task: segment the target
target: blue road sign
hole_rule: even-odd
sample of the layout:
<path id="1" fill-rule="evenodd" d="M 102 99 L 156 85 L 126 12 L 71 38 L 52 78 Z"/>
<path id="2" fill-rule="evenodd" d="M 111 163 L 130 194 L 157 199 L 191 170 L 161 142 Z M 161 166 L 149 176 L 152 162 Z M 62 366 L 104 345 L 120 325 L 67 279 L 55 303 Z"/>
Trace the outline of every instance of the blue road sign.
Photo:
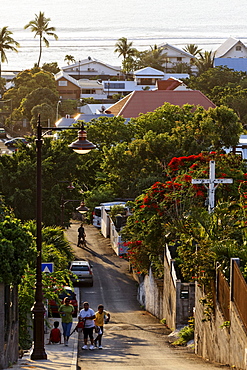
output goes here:
<path id="1" fill-rule="evenodd" d="M 42 272 L 50 273 L 54 272 L 54 263 L 45 262 L 47 263 L 42 263 Z"/>

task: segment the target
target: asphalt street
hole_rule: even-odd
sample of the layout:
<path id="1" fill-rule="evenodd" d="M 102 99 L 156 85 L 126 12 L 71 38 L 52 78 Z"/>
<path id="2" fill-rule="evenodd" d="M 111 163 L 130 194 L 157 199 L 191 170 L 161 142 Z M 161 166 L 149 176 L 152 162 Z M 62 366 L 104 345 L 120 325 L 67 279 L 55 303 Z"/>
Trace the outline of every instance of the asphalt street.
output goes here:
<path id="1" fill-rule="evenodd" d="M 196 356 L 191 349 L 171 346 L 168 339 L 169 332 L 164 325 L 160 324 L 159 320 L 141 308 L 136 298 L 137 294 L 137 284 L 128 270 L 128 262 L 116 256 L 111 247 L 108 239 L 104 238 L 96 228 L 91 225 L 86 226 L 86 234 L 87 246 L 84 250 L 76 247 L 78 225 L 75 221 L 67 232 L 67 236 L 75 250 L 75 258 L 88 260 L 93 264 L 94 278 L 94 287 L 80 286 L 81 308 L 84 300 L 89 302 L 91 308 L 97 311 L 97 306 L 102 303 L 111 314 L 111 321 L 106 325 L 102 344 L 104 350 L 81 350 L 82 342 L 80 338 L 78 358 L 78 370 L 89 368 L 97 368 L 103 370 L 136 370 L 140 369 L 145 370 L 155 369 L 160 370 L 217 370 L 223 366 L 211 363 Z"/>

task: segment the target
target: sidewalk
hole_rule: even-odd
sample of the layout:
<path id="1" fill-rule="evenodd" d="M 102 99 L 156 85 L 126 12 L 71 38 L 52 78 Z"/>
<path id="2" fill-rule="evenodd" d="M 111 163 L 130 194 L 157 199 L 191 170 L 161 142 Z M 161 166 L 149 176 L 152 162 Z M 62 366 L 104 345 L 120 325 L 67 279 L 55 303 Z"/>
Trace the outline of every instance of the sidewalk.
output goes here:
<path id="1" fill-rule="evenodd" d="M 4 370 L 11 370 L 9 369 L 22 370 L 38 369 L 47 370 L 55 370 L 57 369 L 62 370 L 66 369 L 73 370 L 77 369 L 78 343 L 78 334 L 76 331 L 70 336 L 68 346 L 64 346 L 63 341 L 63 335 L 62 338 L 62 344 L 54 344 L 48 345 L 50 333 L 50 329 L 48 329 L 44 336 L 45 350 L 47 356 L 47 360 L 34 360 L 36 361 L 30 359 L 30 351 L 24 354 L 23 358 L 18 360 L 18 363 Z M 54 321 L 59 321 L 59 328 L 62 334 L 62 329 L 61 318 L 49 318 L 49 323 L 52 329 Z M 72 332 L 77 324 L 78 319 L 74 317 L 71 332 Z M 80 301 L 79 293 L 79 289 L 75 287 L 75 292 L 77 296 L 78 305 Z"/>
<path id="2" fill-rule="evenodd" d="M 53 370 L 57 369 L 64 370 L 62 369 L 77 370 L 78 339 L 78 333 L 74 332 L 70 338 L 69 341 L 68 347 L 64 346 L 62 336 L 62 344 L 48 345 L 47 344 L 49 340 L 50 330 L 45 335 L 45 351 L 47 355 L 47 360 L 36 360 L 34 361 L 30 359 L 30 353 L 25 354 L 22 359 L 19 359 L 17 364 L 5 370 L 16 369 L 27 370 L 34 369 Z M 50 323 L 52 326 L 54 321 L 59 321 L 60 323 L 59 327 L 62 333 L 62 327 L 60 318 L 49 318 Z M 74 329 L 78 321 L 75 317 L 73 323 L 72 330 Z"/>

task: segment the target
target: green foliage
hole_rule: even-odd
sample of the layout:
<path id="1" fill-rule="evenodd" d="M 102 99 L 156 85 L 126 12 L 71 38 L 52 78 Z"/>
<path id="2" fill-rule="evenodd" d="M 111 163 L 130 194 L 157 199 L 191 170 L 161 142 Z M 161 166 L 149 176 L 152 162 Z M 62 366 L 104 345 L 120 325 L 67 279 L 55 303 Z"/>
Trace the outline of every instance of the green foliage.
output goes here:
<path id="1" fill-rule="evenodd" d="M 68 242 L 65 238 L 63 231 L 59 228 L 47 227 L 42 229 L 42 262 L 54 262 L 54 272 L 50 274 L 43 273 L 42 278 L 44 304 L 47 305 L 47 300 L 52 299 L 58 300 L 58 294 L 62 292 L 64 286 L 72 286 L 72 283 L 70 279 L 70 273 L 67 268 L 69 262 L 74 258 L 72 250 Z M 23 271 L 18 291 L 19 295 L 19 311 L 20 333 L 20 344 L 22 348 L 27 349 L 31 347 L 31 340 L 28 333 L 28 325 L 30 325 L 28 312 L 29 314 L 34 302 L 36 276 L 35 271 L 35 263 L 30 263 L 29 265 L 25 263 L 26 267 Z M 26 227 L 32 235 L 36 234 L 36 224 L 32 221 L 26 224 Z"/>
<path id="2" fill-rule="evenodd" d="M 150 265 L 154 271 L 155 277 L 162 277 L 163 269 L 163 250 L 165 242 L 177 247 L 177 264 L 181 270 L 184 281 L 196 281 L 210 289 L 211 283 L 215 276 L 215 265 L 217 260 L 221 265 L 227 277 L 229 272 L 230 258 L 237 255 L 241 258 L 244 267 L 247 262 L 247 250 L 245 244 L 246 226 L 244 222 L 245 214 L 245 209 L 241 202 L 245 202 L 246 195 L 245 186 L 245 165 L 238 156 L 212 153 L 208 155 L 203 155 L 174 158 L 167 167 L 167 180 L 162 183 L 157 182 L 136 199 L 133 206 L 132 214 L 128 219 L 127 223 L 122 232 L 122 236 L 129 248 L 128 255 L 130 261 L 137 270 L 142 273 L 147 273 Z M 208 163 L 213 158 L 216 162 L 216 178 L 232 177 L 234 181 L 232 185 L 224 185 L 217 188 L 217 206 L 212 214 L 208 214 L 204 205 L 207 194 L 204 185 L 191 185 L 192 178 L 208 178 Z"/>
<path id="3" fill-rule="evenodd" d="M 53 62 L 49 63 L 44 63 L 42 67 L 43 70 L 49 72 L 53 74 L 57 74 L 60 70 L 59 66 L 58 68 L 58 63 L 56 62 Z"/>
<path id="4" fill-rule="evenodd" d="M 194 64 L 197 66 L 199 75 L 204 72 L 208 70 L 214 66 L 214 62 L 215 52 L 211 51 L 205 51 L 204 53 L 200 52 L 197 54 L 199 54 L 199 58 L 194 60 Z"/>
<path id="5" fill-rule="evenodd" d="M 231 322 L 230 321 L 226 321 L 219 327 L 223 329 L 224 328 L 229 328 L 231 326 Z"/>
<path id="6" fill-rule="evenodd" d="M 46 88 L 41 87 L 43 88 L 38 88 L 27 95 L 22 101 L 19 108 L 24 116 L 31 120 L 32 116 L 31 117 L 33 107 L 40 105 L 46 103 L 44 104 L 50 105 L 54 107 L 57 102 L 58 98 L 58 92 L 54 92 L 48 88 L 44 87 Z M 44 119 L 43 116 L 42 119 Z"/>
<path id="7" fill-rule="evenodd" d="M 83 194 L 85 198 L 87 206 L 92 212 L 94 208 L 94 207 L 99 205 L 101 203 L 105 202 L 109 202 L 114 201 L 114 200 L 116 196 L 112 191 L 112 190 L 102 186 L 102 187 L 99 188 L 92 191 L 84 192 L 84 194 Z"/>
<path id="8" fill-rule="evenodd" d="M 59 98 L 54 77 L 51 73 L 40 69 L 41 68 L 33 68 L 30 70 L 26 70 L 19 73 L 14 80 L 14 87 L 6 91 L 3 97 L 5 101 L 11 99 L 12 112 L 11 116 L 7 121 L 9 126 L 14 124 L 17 125 L 19 121 L 25 119 L 32 120 L 32 109 L 38 105 L 47 104 L 53 108 L 53 112 L 49 118 L 52 120 L 52 114 L 55 118 L 56 105 Z"/>
<path id="9" fill-rule="evenodd" d="M 220 67 L 211 68 L 206 71 L 198 76 L 199 77 L 192 76 L 188 82 L 189 87 L 193 89 L 197 89 L 204 93 L 207 96 L 214 101 L 213 90 L 216 86 L 219 87 L 242 85 L 246 87 L 247 78 L 246 73 L 232 70 L 226 67 L 218 66 Z"/>
<path id="10" fill-rule="evenodd" d="M 29 349 L 32 344 L 32 340 L 29 334 L 29 327 L 31 327 L 30 314 L 32 308 L 35 300 L 35 289 L 36 274 L 34 269 L 27 268 L 23 274 L 21 283 L 18 290 L 19 306 L 19 343 L 22 349 Z M 69 276 L 70 276 L 68 270 L 64 270 L 62 271 L 55 271 L 54 273 L 48 274 L 43 273 L 42 277 L 43 291 L 43 298 L 44 304 L 47 308 L 47 301 L 51 299 L 58 300 L 58 294 L 62 292 L 64 286 L 70 286 L 72 287 Z"/>
<path id="11" fill-rule="evenodd" d="M 34 240 L 31 234 L 26 227 L 22 225 L 20 221 L 10 216 L 6 216 L 0 223 L 0 255 L 1 263 L 0 278 L 0 282 L 7 284 L 19 284 L 21 276 L 28 263 L 34 262 L 35 256 Z"/>
<path id="12" fill-rule="evenodd" d="M 35 14 L 35 19 L 31 21 L 26 25 L 25 24 L 24 29 L 30 28 L 32 33 L 33 32 L 35 33 L 34 37 L 38 36 L 39 38 L 39 56 L 37 66 L 39 67 L 42 51 L 42 41 L 44 42 L 46 47 L 49 47 L 49 42 L 44 35 L 53 36 L 57 41 L 58 37 L 55 33 L 54 34 L 55 28 L 49 26 L 50 18 L 46 18 L 44 14 L 45 13 L 39 12 L 39 15 Z"/>
<path id="13" fill-rule="evenodd" d="M 7 26 L 4 26 L 0 31 L 0 79 L 1 77 L 1 63 L 7 62 L 7 58 L 6 51 L 8 51 L 6 50 L 18 52 L 17 48 L 20 46 L 18 42 L 13 39 L 12 36 L 13 33 L 9 30 Z"/>
<path id="14" fill-rule="evenodd" d="M 160 323 L 164 324 L 165 326 L 167 322 L 168 321 L 164 318 L 160 320 Z"/>
<path id="15" fill-rule="evenodd" d="M 219 107 L 206 111 L 199 106 L 195 111 L 191 105 L 180 107 L 167 104 L 153 112 L 145 114 L 126 123 L 122 117 L 103 117 L 86 124 L 88 139 L 97 145 L 97 149 L 85 155 L 80 156 L 72 152 L 68 145 L 75 140 L 76 130 L 67 130 L 60 133 L 58 140 L 44 139 L 42 148 L 43 208 L 43 220 L 45 225 L 59 224 L 61 211 L 60 206 L 61 194 L 66 199 L 81 199 L 81 190 L 90 192 L 83 195 L 84 199 L 89 198 L 89 208 L 93 207 L 103 201 L 108 201 L 117 197 L 134 198 L 158 181 L 163 182 L 166 177 L 164 164 L 168 163 L 174 157 L 190 155 L 218 148 L 236 145 L 242 128 L 237 116 L 233 111 L 225 107 Z M 22 145 L 13 156 L 0 156 L 0 190 L 4 195 L 8 204 L 15 209 L 16 216 L 24 220 L 33 219 L 35 215 L 35 188 L 36 154 L 34 138 L 27 138 L 31 145 Z M 27 88 L 34 75 L 42 81 L 45 74 L 45 79 L 51 80 L 51 75 L 35 70 L 31 71 L 24 71 L 19 78 L 17 87 L 27 81 Z M 37 100 L 43 100 L 35 89 L 22 104 L 23 108 L 37 104 Z M 65 184 L 61 185 L 59 181 L 75 182 L 77 188 L 71 194 L 67 194 Z M 67 222 L 73 210 L 73 204 L 67 203 L 65 210 L 65 222 Z M 48 103 L 44 101 L 41 106 L 48 112 Z M 42 115 L 42 124 L 46 125 L 46 113 Z M 52 107 L 56 106 L 56 98 L 51 91 L 53 99 Z M 35 118 L 37 107 L 32 111 Z M 91 194 L 95 199 L 91 203 Z"/>
<path id="16" fill-rule="evenodd" d="M 64 59 L 65 62 L 66 60 L 68 65 L 71 63 L 75 63 L 75 58 L 71 55 L 66 55 Z"/>
<path id="17" fill-rule="evenodd" d="M 120 37 L 115 45 L 115 49 L 116 48 L 114 51 L 120 55 L 118 56 L 123 56 L 124 59 L 128 58 L 126 57 L 130 57 L 134 55 L 135 55 L 137 49 L 133 48 L 133 42 L 128 42 L 127 38 L 123 37 L 121 37 L 121 39 Z"/>
<path id="18" fill-rule="evenodd" d="M 188 326 L 184 326 L 178 333 L 179 339 L 172 343 L 174 345 L 181 346 L 185 346 L 190 340 L 194 339 L 194 320 L 192 319 L 191 318 L 190 323 Z"/>
<path id="19" fill-rule="evenodd" d="M 166 62 L 167 56 L 166 52 L 165 54 L 162 48 L 157 47 L 157 45 L 154 45 L 154 47 L 150 46 L 150 50 L 146 50 L 138 53 L 139 64 L 139 68 L 150 67 L 163 71 L 164 71 L 164 66 Z"/>
<path id="20" fill-rule="evenodd" d="M 239 117 L 243 125 L 246 126 L 247 124 L 247 114 L 245 101 L 246 100 L 247 77 L 246 72 L 234 71 L 226 67 L 218 66 L 220 67 L 211 68 L 197 76 L 198 77 L 192 76 L 186 83 L 193 89 L 197 89 L 201 91 L 214 102 L 217 106 L 224 105 L 233 109 Z"/>
<path id="21" fill-rule="evenodd" d="M 116 220 L 116 216 L 118 215 L 122 215 L 120 216 L 124 217 L 126 216 L 126 211 L 124 206 L 120 205 L 115 205 L 110 207 L 110 217 L 115 224 Z"/>
<path id="22" fill-rule="evenodd" d="M 77 108 L 79 105 L 79 101 L 70 99 L 65 99 L 67 100 L 63 100 L 59 106 L 59 113 L 60 111 L 62 116 L 71 115 L 71 116 L 76 114 L 77 112 Z"/>
<path id="23" fill-rule="evenodd" d="M 193 44 L 188 44 L 182 49 L 185 51 L 195 56 L 201 52 L 203 50 L 198 48 L 200 47 L 196 46 L 198 45 Z"/>

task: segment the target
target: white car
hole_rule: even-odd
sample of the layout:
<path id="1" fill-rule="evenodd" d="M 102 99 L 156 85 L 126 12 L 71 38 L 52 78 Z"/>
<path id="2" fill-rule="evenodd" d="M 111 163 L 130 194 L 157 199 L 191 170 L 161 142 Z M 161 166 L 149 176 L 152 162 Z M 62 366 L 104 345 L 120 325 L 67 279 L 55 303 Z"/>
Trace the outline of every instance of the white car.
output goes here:
<path id="1" fill-rule="evenodd" d="M 85 283 L 91 285 L 89 286 L 93 286 L 93 273 L 92 266 L 88 261 L 82 260 L 84 261 L 75 261 L 71 262 L 70 269 L 69 267 L 70 271 L 77 277 L 72 276 L 71 279 L 74 284 L 79 283 Z"/>

